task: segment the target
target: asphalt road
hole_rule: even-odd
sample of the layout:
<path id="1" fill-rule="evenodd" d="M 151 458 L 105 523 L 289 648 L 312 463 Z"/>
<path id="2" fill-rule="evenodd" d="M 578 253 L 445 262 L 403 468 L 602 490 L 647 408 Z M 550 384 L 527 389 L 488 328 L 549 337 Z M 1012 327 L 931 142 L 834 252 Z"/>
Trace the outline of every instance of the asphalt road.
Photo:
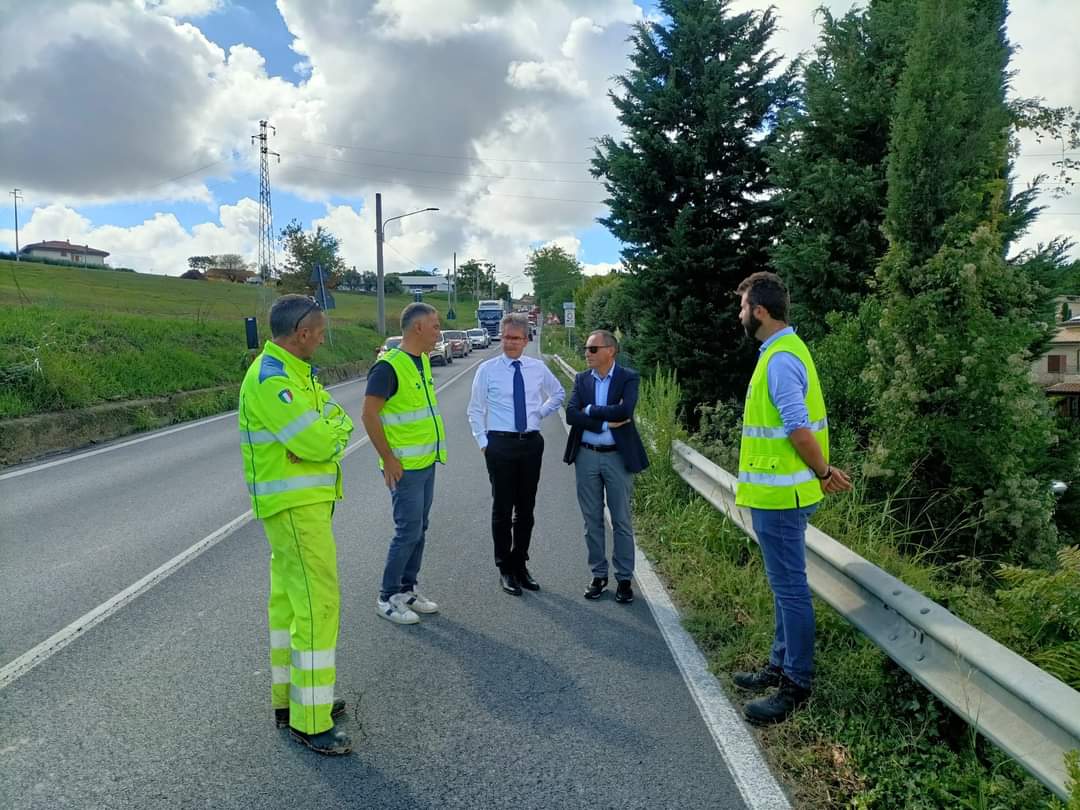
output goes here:
<path id="1" fill-rule="evenodd" d="M 439 470 L 421 586 L 442 608 L 417 626 L 399 627 L 377 617 L 374 601 L 392 527 L 389 499 L 369 444 L 345 459 L 345 496 L 335 515 L 342 594 L 342 628 L 338 651 L 338 694 L 355 706 L 347 726 L 357 745 L 350 757 L 325 759 L 298 746 L 270 720 L 266 619 L 268 547 L 257 521 L 241 528 L 0 692 L 0 806 L 27 808 L 257 807 L 460 808 L 741 808 L 745 806 L 643 598 L 623 606 L 609 598 L 590 603 L 581 596 L 588 579 L 572 470 L 560 462 L 566 434 L 556 415 L 544 423 L 545 454 L 530 567 L 543 590 L 516 598 L 500 592 L 491 551 L 489 483 L 465 417 L 471 371 L 438 395 L 448 430 L 449 463 Z M 0 642 L 6 662 L 247 509 L 233 417 L 67 464 L 0 481 Z M 335 389 L 337 400 L 358 418 L 362 384 Z M 434 372 L 443 383 L 496 348 Z"/>

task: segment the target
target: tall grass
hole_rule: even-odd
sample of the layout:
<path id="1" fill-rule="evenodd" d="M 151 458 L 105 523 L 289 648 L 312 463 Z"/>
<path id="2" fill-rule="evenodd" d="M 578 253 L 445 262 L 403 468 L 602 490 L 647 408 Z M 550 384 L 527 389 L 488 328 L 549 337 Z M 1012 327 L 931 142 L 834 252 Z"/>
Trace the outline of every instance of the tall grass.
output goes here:
<path id="1" fill-rule="evenodd" d="M 1060 806 L 1040 784 L 976 734 L 833 610 L 817 600 L 816 688 L 810 704 L 784 724 L 760 732 L 762 743 L 778 772 L 791 781 L 797 808 L 881 808 L 911 810 L 937 810 L 945 808 L 1048 808 Z M 710 667 L 739 700 L 728 676 L 732 670 L 759 666 L 767 655 L 773 632 L 773 601 L 755 543 L 683 482 L 670 464 L 671 442 L 685 436 L 678 417 L 679 390 L 673 376 L 660 373 L 643 383 L 638 415 L 652 464 L 638 479 L 634 499 L 639 541 L 668 583 L 685 623 L 709 661 Z M 934 567 L 925 555 L 910 555 L 905 528 L 891 516 L 900 512 L 892 505 L 846 497 L 828 499 L 813 520 L 818 527 L 919 590 L 949 605 L 961 591 L 952 572 Z"/>
<path id="2" fill-rule="evenodd" d="M 244 318 L 258 317 L 261 341 L 270 336 L 265 316 L 276 295 L 272 290 L 241 284 L 185 280 L 169 277 L 0 260 L 0 419 L 84 407 L 110 401 L 141 398 L 238 383 L 251 356 L 246 347 Z M 379 340 L 375 333 L 376 301 L 373 295 L 338 293 L 330 318 L 331 337 L 314 358 L 317 366 L 360 369 L 373 359 Z M 448 319 L 446 293 L 427 294 L 424 299 L 440 310 L 445 327 L 475 325 L 475 301 L 463 297 L 455 306 L 456 319 Z M 400 310 L 413 299 L 410 294 L 386 298 L 387 331 L 397 333 Z M 210 408 L 217 400 L 211 397 L 203 405 Z"/>

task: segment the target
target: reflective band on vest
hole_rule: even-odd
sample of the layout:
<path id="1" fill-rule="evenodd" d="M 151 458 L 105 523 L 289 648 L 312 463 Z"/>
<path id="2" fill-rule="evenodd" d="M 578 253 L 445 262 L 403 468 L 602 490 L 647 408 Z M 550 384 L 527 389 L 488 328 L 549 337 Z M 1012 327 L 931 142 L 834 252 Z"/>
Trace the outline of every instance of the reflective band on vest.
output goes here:
<path id="1" fill-rule="evenodd" d="M 760 484 L 777 487 L 790 487 L 813 480 L 817 477 L 811 470 L 807 469 L 803 471 L 788 475 L 781 475 L 761 473 L 740 472 L 738 479 L 741 482 Z"/>
<path id="2" fill-rule="evenodd" d="M 314 475 L 312 476 L 300 476 L 295 478 L 272 481 L 249 483 L 248 488 L 250 495 L 265 495 L 290 491 L 312 487 L 327 486 L 332 487 L 336 485 L 337 475 Z"/>
<path id="3" fill-rule="evenodd" d="M 785 429 L 781 414 L 771 399 L 768 383 L 768 365 L 771 358 L 779 352 L 787 352 L 799 360 L 805 369 L 807 377 L 805 400 L 809 422 L 807 426 L 819 444 L 827 463 L 829 456 L 829 436 L 828 421 L 818 375 L 808 348 L 802 340 L 792 332 L 776 339 L 760 355 L 748 388 L 744 410 L 736 503 L 740 506 L 770 510 L 791 509 L 813 505 L 823 498 L 821 486 L 814 473 L 798 454 Z"/>
<path id="4" fill-rule="evenodd" d="M 334 695 L 334 686 L 301 687 L 291 684 L 289 697 L 291 702 L 305 706 L 310 706 L 332 704 Z"/>
<path id="5" fill-rule="evenodd" d="M 302 670 L 312 670 L 330 668 L 335 667 L 335 649 L 313 651 L 309 650 L 293 650 L 291 656 L 291 667 Z"/>
<path id="6" fill-rule="evenodd" d="M 290 683 L 290 668 L 285 666 L 280 667 L 272 667 L 272 684 L 281 684 Z"/>
<path id="7" fill-rule="evenodd" d="M 424 470 L 434 462 L 446 462 L 446 444 L 444 423 L 439 411 L 428 355 L 421 355 L 422 372 L 417 366 L 413 357 L 400 349 L 393 349 L 382 358 L 393 368 L 398 385 L 396 393 L 384 403 L 379 415 L 387 442 L 394 456 L 401 460 L 403 469 Z M 384 463 L 380 457 L 380 469 Z"/>
<path id="8" fill-rule="evenodd" d="M 785 428 L 776 428 L 750 427 L 744 426 L 741 435 L 756 438 L 767 438 L 786 439 L 788 435 Z M 813 432 L 818 432 L 827 428 L 827 419 L 822 419 L 811 423 L 806 427 Z"/>
<path id="9" fill-rule="evenodd" d="M 276 433 L 279 442 L 285 444 L 304 429 L 321 418 L 321 414 L 314 411 L 310 411 L 298 417 Z"/>
<path id="10" fill-rule="evenodd" d="M 393 454 L 399 458 L 408 458 L 422 456 L 435 453 L 438 445 L 434 444 L 418 445 L 400 448 L 392 448 Z"/>
<path id="11" fill-rule="evenodd" d="M 432 415 L 442 416 L 437 406 L 429 409 L 427 407 L 409 412 L 380 414 L 380 421 L 385 425 L 396 425 L 405 424 L 425 419 L 430 419 Z"/>

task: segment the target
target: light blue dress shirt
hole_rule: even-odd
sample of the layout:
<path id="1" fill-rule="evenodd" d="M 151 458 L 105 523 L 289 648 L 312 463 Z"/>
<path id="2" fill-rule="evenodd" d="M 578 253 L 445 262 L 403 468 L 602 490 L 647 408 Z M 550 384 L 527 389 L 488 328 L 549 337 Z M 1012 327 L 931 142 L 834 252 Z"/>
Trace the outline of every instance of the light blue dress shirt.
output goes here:
<path id="1" fill-rule="evenodd" d="M 767 377 L 770 397 L 780 413 L 786 434 L 790 435 L 795 429 L 809 427 L 809 417 L 805 399 L 808 388 L 808 378 L 805 366 L 797 357 L 789 352 L 778 352 L 770 358 L 767 370 Z M 789 326 L 769 337 L 760 347 L 759 354 L 782 336 L 795 334 L 794 328 Z"/>
<path id="2" fill-rule="evenodd" d="M 487 431 L 516 432 L 513 397 L 514 361 L 503 354 L 486 361 L 480 365 L 474 378 L 467 412 L 472 433 L 481 449 L 487 447 Z M 565 397 L 565 390 L 543 361 L 523 354 L 520 358 L 526 401 L 527 431 L 539 430 L 542 419 L 558 410 Z"/>
<path id="3" fill-rule="evenodd" d="M 613 363 L 606 376 L 601 378 L 594 368 L 590 372 L 593 379 L 595 390 L 594 400 L 597 406 L 606 406 L 611 382 L 616 365 Z M 615 440 L 606 420 L 602 425 L 602 431 L 598 433 L 586 430 L 582 433 L 582 442 L 597 445 L 615 445 Z M 586 406 L 585 411 L 586 415 L 590 415 L 592 404 Z"/>

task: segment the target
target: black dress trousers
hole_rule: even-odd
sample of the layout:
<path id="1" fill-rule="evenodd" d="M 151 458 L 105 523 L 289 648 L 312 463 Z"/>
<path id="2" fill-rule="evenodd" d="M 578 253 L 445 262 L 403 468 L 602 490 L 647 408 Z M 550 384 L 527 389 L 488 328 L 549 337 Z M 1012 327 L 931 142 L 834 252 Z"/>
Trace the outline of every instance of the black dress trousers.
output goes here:
<path id="1" fill-rule="evenodd" d="M 492 530 L 495 562 L 501 572 L 516 575 L 524 568 L 527 560 L 534 520 L 533 514 L 541 469 L 544 441 L 538 430 L 523 434 L 503 434 L 489 431 L 485 459 L 492 488 Z"/>

